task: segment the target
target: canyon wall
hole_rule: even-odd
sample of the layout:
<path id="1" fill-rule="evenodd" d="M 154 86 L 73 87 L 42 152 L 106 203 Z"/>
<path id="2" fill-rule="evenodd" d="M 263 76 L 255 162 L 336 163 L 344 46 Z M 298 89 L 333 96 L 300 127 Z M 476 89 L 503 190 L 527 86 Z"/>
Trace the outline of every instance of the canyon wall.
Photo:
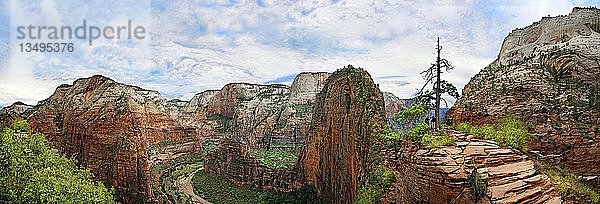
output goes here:
<path id="1" fill-rule="evenodd" d="M 78 163 L 92 172 L 98 180 L 103 182 L 106 186 L 115 188 L 118 201 L 125 203 L 154 202 L 160 200 L 156 191 L 160 186 L 152 187 L 150 171 L 153 167 L 183 155 L 195 153 L 207 153 L 206 144 L 218 146 L 222 141 L 237 142 L 236 148 L 241 147 L 239 151 L 250 149 L 264 148 L 279 151 L 292 151 L 299 152 L 308 134 L 313 112 L 313 103 L 330 74 L 322 72 L 314 73 L 305 72 L 298 75 L 291 86 L 283 85 L 261 85 L 242 83 L 233 83 L 225 86 L 220 90 L 208 90 L 195 95 L 190 101 L 167 100 L 157 92 L 116 82 L 108 78 L 98 75 L 77 80 L 70 85 L 65 84 L 58 87 L 53 95 L 34 106 L 30 106 L 19 102 L 0 110 L 0 121 L 5 124 L 10 124 L 16 118 L 28 119 L 33 130 L 38 131 L 45 135 L 51 145 L 67 156 L 73 157 Z M 232 181 L 247 181 L 252 184 L 257 178 L 270 176 L 272 171 L 267 169 L 254 172 L 236 172 L 243 176 L 238 179 L 232 177 Z M 231 175 L 240 168 L 226 165 L 214 174 Z M 279 185 L 264 183 L 256 186 L 266 189 L 277 189 Z M 265 168 L 248 160 L 248 165 L 257 169 Z M 218 150 L 212 158 L 221 158 Z M 243 159 L 244 155 L 231 153 Z M 232 150 L 224 147 L 225 152 Z"/>
<path id="2" fill-rule="evenodd" d="M 373 160 L 377 153 L 370 150 L 374 145 L 377 132 L 385 123 L 384 104 L 383 95 L 366 71 L 349 66 L 333 73 L 327 80 L 322 90 L 317 96 L 309 135 L 302 152 L 299 167 L 305 178 L 305 182 L 314 186 L 320 203 L 353 203 L 359 188 L 367 182 L 369 173 L 373 167 Z"/>

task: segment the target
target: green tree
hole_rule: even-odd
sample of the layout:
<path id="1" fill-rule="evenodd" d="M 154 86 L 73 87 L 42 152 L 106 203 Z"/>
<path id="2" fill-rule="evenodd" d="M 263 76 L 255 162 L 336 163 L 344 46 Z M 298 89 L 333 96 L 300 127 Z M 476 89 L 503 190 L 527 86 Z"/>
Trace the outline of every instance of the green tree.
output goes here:
<path id="1" fill-rule="evenodd" d="M 4 128 L 0 133 L 0 203 L 114 203 L 113 193 L 105 188 L 102 183 L 93 182 L 91 173 L 85 169 L 81 169 L 71 160 L 59 154 L 57 150 L 48 146 L 44 137 L 39 133 L 31 134 L 26 120 L 17 119 L 10 128 Z"/>
<path id="2" fill-rule="evenodd" d="M 429 108 L 435 110 L 435 129 L 439 129 L 440 125 L 440 106 L 441 100 L 445 102 L 447 107 L 447 101 L 440 96 L 446 93 L 455 98 L 459 97 L 458 91 L 454 85 L 445 80 L 441 80 L 442 67 L 443 69 L 444 67 L 446 71 L 453 70 L 454 66 L 447 60 L 440 57 L 440 52 L 442 48 L 439 43 L 439 36 L 437 42 L 437 48 L 436 46 L 437 56 L 436 63 L 431 64 L 429 68 L 422 72 L 421 73 L 425 81 L 425 83 L 421 89 L 417 93 L 415 99 L 416 103 L 423 105 Z M 431 84 L 433 89 L 427 89 Z"/>

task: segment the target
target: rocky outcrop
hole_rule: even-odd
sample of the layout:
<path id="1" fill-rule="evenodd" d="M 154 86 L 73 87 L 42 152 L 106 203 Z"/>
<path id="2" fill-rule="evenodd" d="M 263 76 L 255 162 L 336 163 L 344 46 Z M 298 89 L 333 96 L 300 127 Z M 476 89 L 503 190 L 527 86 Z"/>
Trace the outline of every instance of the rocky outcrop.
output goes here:
<path id="1" fill-rule="evenodd" d="M 333 73 L 327 80 L 322 90 L 317 96 L 313 113 L 313 118 L 309 135 L 303 149 L 299 167 L 305 178 L 305 182 L 314 186 L 320 203 L 353 203 L 358 189 L 367 182 L 369 173 L 373 166 L 373 158 L 377 152 L 370 151 L 375 142 L 377 127 L 382 127 L 385 120 L 383 95 L 373 81 L 368 73 L 361 69 L 354 68 L 350 65 Z"/>
<path id="2" fill-rule="evenodd" d="M 136 203 L 143 202 L 152 196 L 149 173 L 150 165 L 148 155 L 149 145 L 163 141 L 176 141 L 195 136 L 195 131 L 178 126 L 176 121 L 171 118 L 168 113 L 168 101 L 155 92 L 119 83 L 102 76 L 95 76 L 75 81 L 72 85 L 60 85 L 51 97 L 42 101 L 35 107 L 36 111 L 28 118 L 33 130 L 44 134 L 52 146 L 68 156 L 75 158 L 78 163 L 91 171 L 97 179 L 104 181 L 105 185 L 115 188 L 117 196 L 122 203 Z"/>
<path id="3" fill-rule="evenodd" d="M 0 109 L 0 122 L 7 124 L 12 124 L 13 121 L 18 118 L 27 118 L 32 114 L 34 110 L 33 106 L 20 102 L 16 102 L 11 105 Z M 1 127 L 1 123 L 0 124 Z"/>
<path id="4" fill-rule="evenodd" d="M 530 26 L 512 31 L 505 39 L 497 59 L 475 76 L 464 88 L 462 96 L 455 104 L 448 115 L 455 124 L 462 122 L 470 122 L 474 124 L 493 123 L 500 118 L 510 115 L 522 119 L 533 126 L 534 138 L 529 143 L 530 150 L 539 151 L 545 155 L 560 155 L 555 162 L 567 167 L 574 173 L 584 176 L 600 176 L 600 159 L 595 155 L 600 155 L 600 36 L 598 29 L 600 18 L 600 10 L 595 8 L 575 8 L 568 16 L 546 17 Z"/>
<path id="5" fill-rule="evenodd" d="M 386 118 L 391 118 L 393 114 L 398 112 L 411 106 L 412 104 L 412 99 L 401 99 L 391 93 L 387 92 L 383 92 L 384 99 L 385 105 L 385 112 Z"/>
<path id="6" fill-rule="evenodd" d="M 405 141 L 401 151 L 385 150 L 384 164 L 396 171 L 396 181 L 382 199 L 383 203 L 476 203 L 469 189 L 468 177 L 476 167 L 487 188 L 485 195 L 480 201 L 484 203 L 561 203 L 561 198 L 553 182 L 547 177 L 534 168 L 534 162 L 524 155 L 514 150 L 502 148 L 492 141 L 474 139 L 466 135 L 456 133 L 452 136 L 457 139 L 456 145 L 442 147 L 431 149 L 423 149 L 411 141 Z"/>

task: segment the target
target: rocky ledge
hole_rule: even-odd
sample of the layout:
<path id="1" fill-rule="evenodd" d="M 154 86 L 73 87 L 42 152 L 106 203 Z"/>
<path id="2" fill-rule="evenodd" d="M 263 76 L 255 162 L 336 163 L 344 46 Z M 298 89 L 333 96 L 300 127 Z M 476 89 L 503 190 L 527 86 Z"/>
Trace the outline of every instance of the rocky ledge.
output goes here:
<path id="1" fill-rule="evenodd" d="M 561 198 L 553 182 L 546 176 L 540 173 L 534 166 L 534 162 L 525 155 L 516 150 L 501 148 L 493 141 L 473 139 L 472 136 L 454 133 L 456 140 L 455 145 L 429 149 L 421 149 L 410 141 L 405 142 L 405 147 L 402 151 L 392 150 L 386 150 L 384 163 L 396 171 L 397 182 L 393 183 L 383 199 L 383 203 L 476 203 L 469 189 L 468 177 L 476 167 L 487 188 L 485 194 L 480 201 L 486 203 L 561 203 Z"/>
<path id="2" fill-rule="evenodd" d="M 470 80 L 463 90 L 463 95 L 455 104 L 447 115 L 455 123 L 468 122 L 474 124 L 492 124 L 506 116 L 516 117 L 532 125 L 534 137 L 529 143 L 530 150 L 538 152 L 543 155 L 560 155 L 554 158 L 553 163 L 560 165 L 581 176 L 600 176 L 600 140 L 600 8 L 575 8 L 568 16 L 546 17 L 530 26 L 512 31 L 505 39 L 497 59 Z"/>

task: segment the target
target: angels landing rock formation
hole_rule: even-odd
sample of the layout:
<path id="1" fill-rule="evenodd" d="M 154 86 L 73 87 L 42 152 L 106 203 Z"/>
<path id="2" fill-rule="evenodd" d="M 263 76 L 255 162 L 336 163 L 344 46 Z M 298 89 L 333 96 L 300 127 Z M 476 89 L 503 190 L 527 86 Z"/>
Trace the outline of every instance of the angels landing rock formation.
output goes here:
<path id="1" fill-rule="evenodd" d="M 511 115 L 527 122 L 533 126 L 534 138 L 527 144 L 532 152 L 539 151 L 542 159 L 557 156 L 552 161 L 566 167 L 572 172 L 581 176 L 600 176 L 600 116 L 600 8 L 575 8 L 568 16 L 546 17 L 525 28 L 513 30 L 505 39 L 497 59 L 475 76 L 464 88 L 462 96 L 455 104 L 448 115 L 454 123 L 469 122 L 476 124 L 493 123 L 500 118 Z"/>
<path id="2" fill-rule="evenodd" d="M 358 190 L 367 180 L 373 165 L 373 158 L 377 152 L 370 149 L 374 147 L 378 127 L 383 127 L 385 119 L 383 95 L 366 71 L 349 66 L 333 73 L 327 80 L 322 90 L 317 96 L 310 131 L 302 153 L 299 166 L 305 177 L 307 183 L 314 185 L 316 190 L 319 203 L 353 203 Z"/>

